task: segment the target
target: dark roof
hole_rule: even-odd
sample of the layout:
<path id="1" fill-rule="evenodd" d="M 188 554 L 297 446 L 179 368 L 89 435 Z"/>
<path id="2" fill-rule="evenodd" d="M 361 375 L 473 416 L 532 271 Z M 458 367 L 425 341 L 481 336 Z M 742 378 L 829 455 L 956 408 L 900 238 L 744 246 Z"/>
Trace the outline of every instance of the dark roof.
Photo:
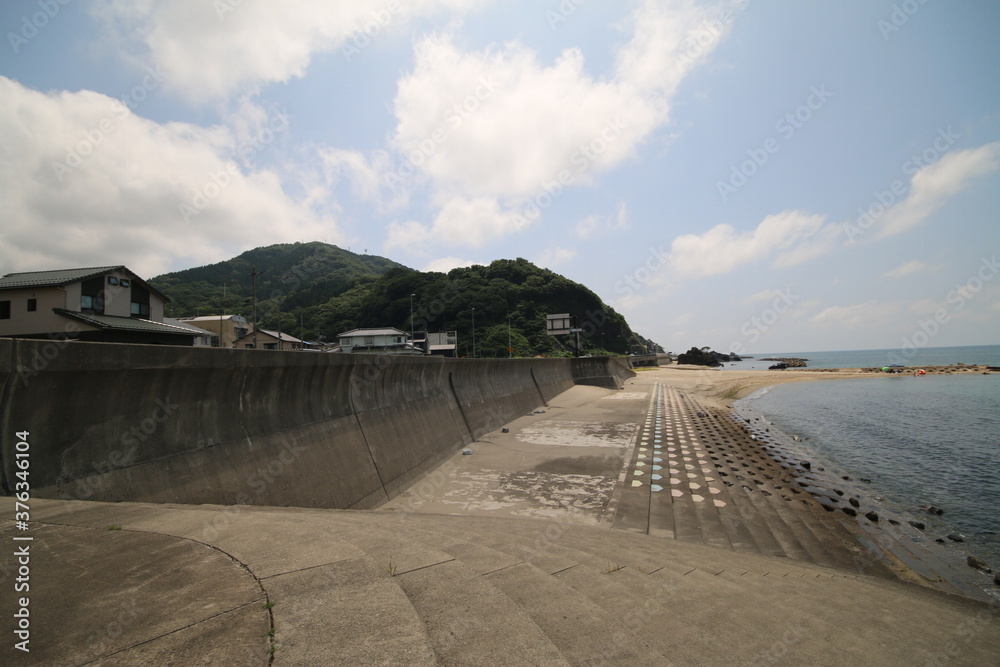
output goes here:
<path id="1" fill-rule="evenodd" d="M 128 274 L 146 289 L 157 294 L 167 303 L 171 300 L 150 285 L 136 274 L 123 265 L 110 266 L 13 273 L 0 277 L 0 290 L 31 287 L 42 287 L 63 286 L 103 275 L 117 270 Z"/>
<path id="2" fill-rule="evenodd" d="M 54 308 L 53 312 L 66 317 L 100 329 L 109 330 L 144 332 L 191 336 L 193 337 L 205 335 L 205 332 L 197 332 L 191 328 L 162 323 L 138 318 L 85 313 L 58 308 Z"/>
<path id="3" fill-rule="evenodd" d="M 369 329 L 356 329 L 338 334 L 338 337 L 363 336 L 369 336 L 386 335 L 395 336 L 406 335 L 404 332 L 394 328 L 371 328 Z"/>

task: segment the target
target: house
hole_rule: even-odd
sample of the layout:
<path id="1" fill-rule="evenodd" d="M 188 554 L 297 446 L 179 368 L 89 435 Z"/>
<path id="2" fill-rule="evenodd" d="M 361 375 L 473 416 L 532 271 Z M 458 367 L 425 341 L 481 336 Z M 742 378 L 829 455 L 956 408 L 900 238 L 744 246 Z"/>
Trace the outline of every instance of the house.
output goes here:
<path id="1" fill-rule="evenodd" d="M 457 331 L 450 331 L 438 333 L 425 333 L 426 347 L 427 354 L 448 357 L 457 357 Z"/>
<path id="2" fill-rule="evenodd" d="M 55 338 L 102 342 L 189 345 L 201 334 L 183 327 L 164 323 L 164 304 L 170 300 L 124 266 L 111 266 L 14 273 L 0 277 L 0 336 L 28 338 Z"/>
<path id="3" fill-rule="evenodd" d="M 356 329 L 338 334 L 339 345 L 342 352 L 351 353 L 406 354 L 424 354 L 423 350 L 415 346 L 409 341 L 406 333 L 394 328 L 372 328 L 370 329 Z"/>
<path id="4" fill-rule="evenodd" d="M 301 350 L 304 342 L 287 334 L 263 329 L 259 329 L 255 332 L 251 332 L 236 340 L 233 345 L 235 348 L 242 349 L 283 350 Z"/>
<path id="5" fill-rule="evenodd" d="M 251 328 L 246 318 L 239 315 L 209 315 L 205 316 L 182 318 L 183 322 L 217 334 L 219 347 L 232 348 L 236 340 L 248 334 Z"/>
<path id="6" fill-rule="evenodd" d="M 218 334 L 192 325 L 184 321 L 172 318 L 164 317 L 164 324 L 168 324 L 180 327 L 190 331 L 197 336 L 192 344 L 196 347 L 218 347 Z"/>

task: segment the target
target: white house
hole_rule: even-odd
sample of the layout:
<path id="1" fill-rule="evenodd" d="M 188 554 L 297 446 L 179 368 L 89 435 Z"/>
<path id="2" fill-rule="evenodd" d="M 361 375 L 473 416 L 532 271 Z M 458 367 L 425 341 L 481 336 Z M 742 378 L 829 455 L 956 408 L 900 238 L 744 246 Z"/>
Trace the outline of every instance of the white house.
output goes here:
<path id="1" fill-rule="evenodd" d="M 424 354 L 423 350 L 415 347 L 409 342 L 406 333 L 394 328 L 372 328 L 370 329 L 356 329 L 338 334 L 338 338 L 341 351 L 349 353 L 409 354 Z"/>

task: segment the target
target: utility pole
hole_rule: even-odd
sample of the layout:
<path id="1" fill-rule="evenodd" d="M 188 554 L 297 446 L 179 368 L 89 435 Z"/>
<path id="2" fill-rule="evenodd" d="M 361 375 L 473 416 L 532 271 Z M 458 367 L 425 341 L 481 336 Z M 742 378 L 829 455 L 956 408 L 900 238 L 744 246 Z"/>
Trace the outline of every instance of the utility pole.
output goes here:
<path id="1" fill-rule="evenodd" d="M 224 315 L 226 308 L 226 294 L 227 280 L 224 276 L 224 287 L 222 309 L 219 320 L 220 324 L 220 328 L 218 340 L 218 345 L 220 349 L 223 347 L 223 335 L 224 319 Z"/>
<path id="2" fill-rule="evenodd" d="M 473 306 L 472 311 L 472 331 L 473 347 L 472 358 L 476 358 L 476 350 L 475 327 L 475 309 Z"/>
<path id="3" fill-rule="evenodd" d="M 508 358 L 512 358 L 511 332 L 511 316 L 512 315 L 508 314 Z"/>
<path id="4" fill-rule="evenodd" d="M 415 294 L 410 294 L 410 328 L 411 346 L 414 342 L 414 330 L 413 307 L 413 299 L 415 296 Z"/>
<path id="5" fill-rule="evenodd" d="M 256 277 L 258 274 L 255 267 L 251 267 L 252 289 L 252 298 L 253 320 L 253 328 L 254 328 L 252 341 L 253 343 L 253 349 L 257 350 L 257 310 L 256 287 Z"/>

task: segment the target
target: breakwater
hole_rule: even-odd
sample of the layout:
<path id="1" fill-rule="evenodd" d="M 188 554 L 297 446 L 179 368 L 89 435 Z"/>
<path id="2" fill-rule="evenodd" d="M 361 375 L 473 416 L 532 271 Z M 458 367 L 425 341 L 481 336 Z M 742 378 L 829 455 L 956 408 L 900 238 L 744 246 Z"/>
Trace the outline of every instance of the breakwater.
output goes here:
<path id="1" fill-rule="evenodd" d="M 625 358 L 452 360 L 438 358 L 187 348 L 158 346 L 0 339 L 0 424 L 0 464 L 4 494 L 12 493 L 20 470 L 15 450 L 18 432 L 29 432 L 28 469 L 32 496 L 86 500 L 269 505 L 332 508 L 374 508 L 391 499 L 472 440 L 545 403 L 577 382 L 615 387 L 632 374 Z"/>

